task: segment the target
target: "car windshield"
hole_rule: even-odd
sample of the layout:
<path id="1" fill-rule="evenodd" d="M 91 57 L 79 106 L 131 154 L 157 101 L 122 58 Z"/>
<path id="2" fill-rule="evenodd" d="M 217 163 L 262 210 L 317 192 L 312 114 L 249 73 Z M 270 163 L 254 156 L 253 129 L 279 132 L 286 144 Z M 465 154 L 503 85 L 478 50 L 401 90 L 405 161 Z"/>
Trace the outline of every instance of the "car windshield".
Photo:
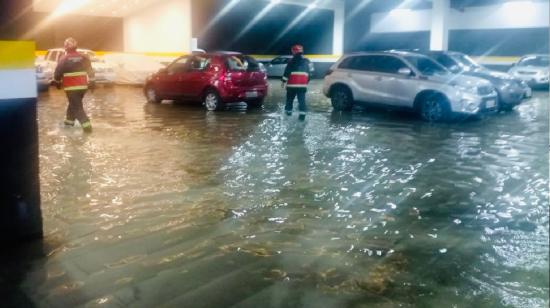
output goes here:
<path id="1" fill-rule="evenodd" d="M 548 67 L 550 64 L 550 57 L 532 56 L 528 57 L 526 57 L 521 59 L 518 64 L 518 66 L 531 66 L 544 67 Z"/>
<path id="2" fill-rule="evenodd" d="M 259 63 L 253 58 L 249 56 L 241 55 L 233 55 L 227 57 L 227 65 L 229 70 L 232 71 L 260 71 L 261 67 Z"/>
<path id="3" fill-rule="evenodd" d="M 467 55 L 461 54 L 455 54 L 457 55 L 453 55 L 453 58 L 462 66 L 467 69 L 472 69 L 481 68 L 483 67 Z"/>
<path id="4" fill-rule="evenodd" d="M 450 73 L 446 68 L 427 57 L 423 56 L 405 56 L 406 60 L 411 64 L 419 71 L 424 75 L 433 75 L 437 74 L 441 75 L 445 75 Z"/>

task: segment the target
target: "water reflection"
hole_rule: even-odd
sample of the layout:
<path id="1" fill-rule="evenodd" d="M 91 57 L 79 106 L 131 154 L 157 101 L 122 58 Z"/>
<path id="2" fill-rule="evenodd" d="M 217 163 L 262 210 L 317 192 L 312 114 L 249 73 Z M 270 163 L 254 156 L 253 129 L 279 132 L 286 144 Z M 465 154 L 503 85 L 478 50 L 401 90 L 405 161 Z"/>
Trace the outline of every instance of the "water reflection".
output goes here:
<path id="1" fill-rule="evenodd" d="M 282 93 L 275 83 L 263 110 L 249 110 L 238 105 L 225 112 L 207 113 L 199 106 L 170 103 L 158 105 L 145 104 L 139 89 L 128 88 L 100 89 L 87 99 L 96 128 L 90 137 L 59 125 L 64 109 L 64 99 L 57 90 L 40 99 L 41 175 L 47 241 L 55 241 L 41 263 L 31 263 L 24 290 L 36 303 L 56 305 L 109 304 L 131 306 L 181 306 L 191 302 L 204 307 L 235 306 L 414 306 L 546 306 L 548 297 L 548 97 L 540 93 L 515 112 L 469 123 L 428 124 L 403 114 L 359 109 L 350 114 L 333 113 L 319 90 L 310 92 L 310 113 L 304 122 L 282 115 Z M 34 278 L 34 274 L 44 270 L 50 273 L 45 279 Z"/>

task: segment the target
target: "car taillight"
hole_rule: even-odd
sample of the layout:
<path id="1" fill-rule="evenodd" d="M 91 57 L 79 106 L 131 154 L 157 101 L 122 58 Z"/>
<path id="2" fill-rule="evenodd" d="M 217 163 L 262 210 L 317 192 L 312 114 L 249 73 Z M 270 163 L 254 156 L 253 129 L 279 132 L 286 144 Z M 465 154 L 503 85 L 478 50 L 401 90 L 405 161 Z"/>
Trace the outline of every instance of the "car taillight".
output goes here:
<path id="1" fill-rule="evenodd" d="M 331 69 L 327 70 L 327 71 L 325 75 L 325 77 L 328 76 L 334 72 L 332 71 L 334 70 Z"/>

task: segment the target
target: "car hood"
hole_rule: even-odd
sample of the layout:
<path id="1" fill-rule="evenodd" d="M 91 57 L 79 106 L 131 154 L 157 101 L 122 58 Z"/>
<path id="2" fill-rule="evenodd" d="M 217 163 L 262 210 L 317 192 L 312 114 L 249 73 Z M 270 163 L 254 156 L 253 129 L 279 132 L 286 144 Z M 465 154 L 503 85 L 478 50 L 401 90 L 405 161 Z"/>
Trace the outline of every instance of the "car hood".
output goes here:
<path id="1" fill-rule="evenodd" d="M 95 69 L 103 69 L 112 68 L 113 66 L 103 62 L 92 62 L 92 67 Z"/>
<path id="2" fill-rule="evenodd" d="M 458 85 L 456 86 L 468 87 L 491 86 L 490 82 L 484 79 L 478 77 L 472 76 L 468 76 L 461 74 L 449 74 L 445 75 L 438 75 L 428 76 L 428 80 L 434 81 L 440 83 L 448 84 L 453 86 Z"/>
<path id="3" fill-rule="evenodd" d="M 527 66 L 516 66 L 509 70 L 510 73 L 520 72 L 535 73 L 541 74 L 549 71 L 549 68 L 547 67 Z"/>
<path id="4" fill-rule="evenodd" d="M 510 74 L 502 72 L 486 69 L 479 69 L 481 70 L 476 70 L 465 72 L 464 74 L 468 76 L 472 76 L 482 78 L 496 83 L 515 79 Z"/>

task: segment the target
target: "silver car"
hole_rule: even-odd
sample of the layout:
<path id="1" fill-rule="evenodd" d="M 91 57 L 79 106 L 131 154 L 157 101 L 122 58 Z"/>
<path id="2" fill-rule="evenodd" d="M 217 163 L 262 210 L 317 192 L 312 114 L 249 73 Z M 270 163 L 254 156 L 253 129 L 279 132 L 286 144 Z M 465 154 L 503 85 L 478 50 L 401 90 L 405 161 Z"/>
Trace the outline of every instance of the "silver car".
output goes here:
<path id="1" fill-rule="evenodd" d="M 491 70 L 477 63 L 467 55 L 459 52 L 445 51 L 429 51 L 421 53 L 430 57 L 454 73 L 469 76 L 479 77 L 490 81 L 495 87 L 498 94 L 498 105 L 500 110 L 509 111 L 521 103 L 524 99 L 532 96 L 531 88 L 523 81 L 514 77 L 509 74 L 497 71 Z"/>
<path id="2" fill-rule="evenodd" d="M 266 65 L 267 76 L 270 77 L 282 77 L 284 73 L 286 67 L 288 63 L 292 58 L 292 56 L 279 56 L 268 62 L 270 63 Z M 313 64 L 314 63 L 310 63 L 310 76 L 314 75 L 315 70 Z"/>
<path id="3" fill-rule="evenodd" d="M 549 83 L 549 75 L 550 55 L 528 55 L 523 57 L 509 70 L 509 74 L 528 83 L 531 87 L 543 86 L 547 86 Z"/>
<path id="4" fill-rule="evenodd" d="M 398 108 L 404 108 L 418 112 L 425 121 L 443 121 L 449 119 L 454 114 L 477 115 L 484 112 L 493 112 L 497 110 L 497 94 L 495 89 L 489 81 L 476 77 L 456 75 L 426 56 L 411 52 L 391 51 L 389 52 L 361 53 L 346 55 L 333 65 L 325 77 L 323 91 L 326 96 L 331 98 L 332 104 L 335 110 L 350 110 L 354 103 L 371 103 Z"/>

